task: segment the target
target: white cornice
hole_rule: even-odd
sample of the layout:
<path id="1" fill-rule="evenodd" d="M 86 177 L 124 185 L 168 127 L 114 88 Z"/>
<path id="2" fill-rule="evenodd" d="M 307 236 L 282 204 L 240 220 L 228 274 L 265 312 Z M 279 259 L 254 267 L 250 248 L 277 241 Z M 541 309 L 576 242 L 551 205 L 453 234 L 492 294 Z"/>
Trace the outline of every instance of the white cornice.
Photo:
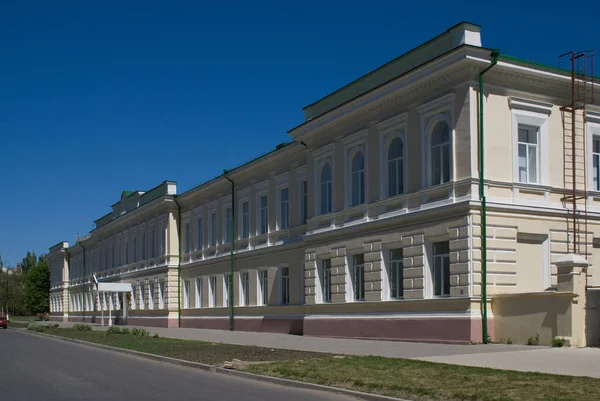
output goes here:
<path id="1" fill-rule="evenodd" d="M 550 115 L 554 105 L 549 103 L 545 103 L 536 101 L 519 98 L 513 97 L 509 97 L 508 101 L 510 109 L 517 109 L 521 110 L 530 111 L 543 114 Z"/>
<path id="2" fill-rule="evenodd" d="M 387 133 L 394 130 L 402 127 L 407 121 L 408 115 L 409 114 L 405 112 L 400 114 L 384 119 L 379 122 L 375 124 L 377 129 L 381 133 Z"/>

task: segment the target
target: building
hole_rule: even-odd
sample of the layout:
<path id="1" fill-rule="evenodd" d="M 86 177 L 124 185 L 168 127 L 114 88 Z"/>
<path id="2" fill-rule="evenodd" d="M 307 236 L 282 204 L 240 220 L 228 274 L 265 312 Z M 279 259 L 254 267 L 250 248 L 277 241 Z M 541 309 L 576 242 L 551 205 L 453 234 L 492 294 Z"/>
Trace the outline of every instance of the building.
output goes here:
<path id="1" fill-rule="evenodd" d="M 177 195 L 176 183 L 167 181 L 148 191 L 124 191 L 110 213 L 96 221 L 96 229 L 76 244 L 58 243 L 48 255 L 52 269 L 52 315 L 54 319 L 97 321 L 109 305 L 118 324 L 267 331 L 322 336 L 467 343 L 510 336 L 515 343 L 538 332 L 543 342 L 559 335 L 578 345 L 600 341 L 600 320 L 585 300 L 600 300 L 600 275 L 595 270 L 600 240 L 600 108 L 593 105 L 593 76 L 572 76 L 570 72 L 498 54 L 482 46 L 479 25 L 464 22 L 305 108 L 305 122 L 289 131 L 291 142 L 186 192 Z M 92 272 L 100 282 L 131 282 L 132 293 L 100 294 L 92 291 Z M 586 53 L 575 62 L 592 60 Z M 481 92 L 484 113 L 478 113 Z M 482 199 L 486 200 L 486 212 L 482 214 Z"/>

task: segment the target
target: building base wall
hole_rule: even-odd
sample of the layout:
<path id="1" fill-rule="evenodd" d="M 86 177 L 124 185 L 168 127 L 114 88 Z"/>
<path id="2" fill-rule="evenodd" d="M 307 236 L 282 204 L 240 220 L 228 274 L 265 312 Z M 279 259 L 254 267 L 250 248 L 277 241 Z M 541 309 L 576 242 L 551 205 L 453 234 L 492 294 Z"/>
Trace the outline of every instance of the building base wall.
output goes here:
<path id="1" fill-rule="evenodd" d="M 299 335 L 303 335 L 303 318 L 297 318 L 287 319 L 277 318 L 255 317 L 247 318 L 240 318 L 234 319 L 234 331 L 266 332 Z M 188 328 L 209 329 L 230 330 L 230 322 L 229 317 L 209 317 L 207 318 L 186 318 L 181 320 L 181 327 Z"/>

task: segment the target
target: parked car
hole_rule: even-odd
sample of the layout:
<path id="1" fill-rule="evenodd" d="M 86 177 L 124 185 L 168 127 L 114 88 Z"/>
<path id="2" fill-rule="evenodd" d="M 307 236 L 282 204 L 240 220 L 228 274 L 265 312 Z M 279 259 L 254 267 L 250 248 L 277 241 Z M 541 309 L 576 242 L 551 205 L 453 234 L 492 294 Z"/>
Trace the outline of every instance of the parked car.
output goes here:
<path id="1" fill-rule="evenodd" d="M 2 328 L 7 329 L 8 327 L 7 322 L 7 318 L 4 316 L 0 316 L 0 328 Z"/>

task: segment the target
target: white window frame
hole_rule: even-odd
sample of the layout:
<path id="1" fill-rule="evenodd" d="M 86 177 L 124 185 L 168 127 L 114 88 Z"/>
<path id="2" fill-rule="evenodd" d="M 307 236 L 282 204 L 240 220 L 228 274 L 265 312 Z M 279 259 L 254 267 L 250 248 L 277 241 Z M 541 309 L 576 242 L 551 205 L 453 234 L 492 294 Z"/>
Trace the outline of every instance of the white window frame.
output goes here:
<path id="1" fill-rule="evenodd" d="M 278 268 L 279 294 L 279 301 L 280 305 L 290 305 L 290 291 L 291 281 L 290 266 L 282 266 Z M 285 268 L 287 271 L 287 275 L 283 275 Z M 284 295 L 284 289 L 286 294 Z"/>
<path id="2" fill-rule="evenodd" d="M 277 196 L 278 200 L 277 205 L 277 226 L 278 230 L 286 230 L 290 228 L 290 203 L 291 193 L 289 185 L 285 185 L 277 188 Z M 287 190 L 287 200 L 284 204 L 283 195 L 283 191 Z"/>
<path id="3" fill-rule="evenodd" d="M 209 276 L 209 283 L 208 281 L 209 289 L 209 308 L 213 308 L 217 307 L 217 277 L 215 276 Z"/>
<path id="4" fill-rule="evenodd" d="M 402 166 L 403 164 L 403 188 L 396 196 L 403 194 L 407 192 L 408 173 L 407 174 L 408 158 L 406 135 L 408 113 L 403 113 L 384 120 L 376 124 L 379 135 L 379 149 L 380 171 L 380 199 L 389 198 L 389 161 L 388 156 L 389 147 L 394 139 L 398 139 L 402 141 L 403 145 Z"/>
<path id="5" fill-rule="evenodd" d="M 331 262 L 331 258 L 327 258 L 325 259 L 321 259 L 317 261 L 318 265 L 318 272 L 319 296 L 318 303 L 332 303 L 333 286 L 331 280 L 331 268 L 332 270 Z M 326 286 L 328 286 L 329 292 L 329 299 L 327 299 L 326 292 Z M 328 270 L 328 275 L 324 273 Z"/>
<path id="6" fill-rule="evenodd" d="M 519 124 L 518 127 L 518 131 L 523 130 L 527 132 L 527 137 L 532 133 L 535 137 L 535 144 L 529 141 L 523 142 L 520 139 L 518 134 L 517 139 L 517 151 L 518 167 L 519 183 L 530 184 L 538 184 L 540 181 L 540 145 L 539 147 L 540 137 L 539 128 L 537 127 Z M 520 153 L 521 146 L 525 147 L 526 169 L 525 180 L 521 180 Z M 530 152 L 533 148 L 536 157 L 535 164 L 535 178 L 531 181 L 531 173 Z"/>
<path id="7" fill-rule="evenodd" d="M 216 210 L 211 210 L 209 213 L 209 222 L 210 226 L 209 237 L 209 242 L 208 244 L 209 248 L 213 248 L 217 246 L 218 242 L 218 215 Z"/>
<path id="8" fill-rule="evenodd" d="M 314 178 L 313 182 L 315 183 L 313 190 L 314 190 L 314 215 L 325 215 L 334 212 L 336 209 L 335 173 L 336 175 L 335 154 L 335 144 L 330 144 L 318 149 L 313 152 L 314 168 Z M 331 207 L 331 211 L 323 211 L 321 199 L 321 173 L 325 164 L 329 164 L 331 171 L 331 197 L 330 201 Z"/>
<path id="9" fill-rule="evenodd" d="M 239 306 L 250 306 L 250 287 L 249 283 L 250 277 L 248 271 L 241 271 L 239 274 Z"/>
<path id="10" fill-rule="evenodd" d="M 229 297 L 234 295 L 233 294 L 228 286 L 233 285 L 233 278 L 230 272 L 225 274 L 223 274 L 223 306 L 226 307 L 230 307 L 233 303 L 234 300 Z"/>
<path id="11" fill-rule="evenodd" d="M 429 269 L 429 276 L 428 281 L 430 289 L 429 293 L 429 297 L 434 298 L 442 298 L 450 296 L 451 283 L 450 282 L 450 259 L 449 240 L 445 239 L 435 239 L 437 240 L 432 240 L 428 243 L 427 250 L 430 256 L 430 261 L 428 271 Z M 438 279 L 440 280 L 440 294 L 435 294 L 435 286 L 436 282 L 435 269 L 436 259 L 442 259 L 448 258 L 448 283 L 449 289 L 448 293 L 444 293 L 444 275 L 443 264 L 440 270 Z M 434 254 L 434 243 L 448 243 L 448 253 L 442 253 Z"/>
<path id="12" fill-rule="evenodd" d="M 200 215 L 195 217 L 196 235 L 196 251 L 202 251 L 204 247 L 204 220 L 203 216 Z"/>
<path id="13" fill-rule="evenodd" d="M 184 225 L 183 246 L 183 254 L 187 254 L 191 252 L 192 229 L 191 223 L 191 219 L 188 219 L 184 220 Z"/>
<path id="14" fill-rule="evenodd" d="M 345 186 L 345 208 L 355 207 L 369 203 L 369 171 L 368 167 L 369 159 L 368 155 L 370 150 L 368 146 L 368 128 L 347 136 L 341 141 L 344 146 Z M 353 193 L 354 189 L 353 180 L 354 173 L 352 169 L 354 158 L 359 152 L 362 153 L 364 164 L 362 172 L 364 183 L 362 190 L 362 202 L 358 201 L 355 205 L 353 201 Z"/>
<path id="15" fill-rule="evenodd" d="M 365 282 L 365 266 L 364 253 L 358 253 L 350 255 L 350 257 L 352 262 L 349 265 L 351 280 L 350 285 L 352 289 L 352 302 L 361 302 L 365 300 L 366 293 Z M 358 296 L 357 289 L 361 289 L 358 287 L 361 287 L 364 294 L 362 297 Z M 356 258 L 360 256 L 362 257 L 362 264 L 356 262 Z M 357 279 L 357 276 L 361 278 L 360 283 Z M 362 275 L 358 274 L 361 270 L 362 268 Z"/>
<path id="16" fill-rule="evenodd" d="M 189 309 L 190 307 L 190 294 L 191 280 L 188 279 L 184 279 L 183 284 L 183 308 L 185 309 Z"/>
<path id="17" fill-rule="evenodd" d="M 149 308 L 147 309 L 155 309 L 154 296 L 154 282 L 150 281 L 148 284 L 149 297 L 148 298 L 148 304 Z"/>
<path id="18" fill-rule="evenodd" d="M 158 284 L 159 284 L 159 309 L 165 309 L 165 282 L 164 280 L 160 280 Z"/>
<path id="19" fill-rule="evenodd" d="M 521 184 L 519 179 L 518 134 L 519 125 L 538 128 L 538 164 L 539 170 L 537 174 L 538 178 L 537 183 L 521 183 L 527 185 L 542 185 L 546 186 L 550 185 L 549 176 L 549 117 L 551 113 L 553 105 L 551 104 L 517 98 L 509 98 L 509 105 L 511 109 L 512 123 L 513 177 L 513 182 Z"/>
<path id="20" fill-rule="evenodd" d="M 592 191 L 600 192 L 600 188 L 596 188 L 598 183 L 594 181 L 593 172 L 594 174 L 593 165 L 593 159 L 594 155 L 593 148 L 594 139 L 600 140 L 600 112 L 594 112 L 586 111 L 586 125 L 585 129 L 586 135 L 586 148 L 588 151 L 589 157 L 587 157 L 587 170 L 589 171 L 588 178 L 588 188 L 592 188 Z M 599 159 L 598 176 L 598 180 L 600 183 L 600 161 Z M 598 153 L 598 157 L 600 160 L 600 153 Z"/>
<path id="21" fill-rule="evenodd" d="M 449 182 L 453 182 L 455 178 L 455 137 L 454 114 L 454 103 L 455 95 L 450 93 L 417 107 L 417 111 L 421 114 L 422 160 L 422 170 L 421 175 L 422 187 L 425 188 L 433 186 L 432 182 L 431 149 L 431 136 L 436 125 L 440 122 L 445 122 L 449 128 Z M 443 182 L 441 185 L 448 184 Z"/>
<path id="22" fill-rule="evenodd" d="M 146 309 L 147 305 L 146 300 L 147 297 L 145 293 L 146 288 L 145 287 L 145 283 L 141 282 L 143 283 L 140 283 L 138 289 L 139 289 L 140 297 L 139 302 L 140 300 L 140 308 L 138 308 L 142 310 Z"/>
<path id="23" fill-rule="evenodd" d="M 195 280 L 195 308 L 202 308 L 203 306 L 203 279 L 199 277 L 198 276 Z"/>
<path id="24" fill-rule="evenodd" d="M 137 309 L 136 308 L 136 297 L 137 285 L 135 284 L 132 285 L 131 298 L 131 303 L 130 308 L 133 310 Z"/>
<path id="25" fill-rule="evenodd" d="M 257 295 L 258 305 L 268 305 L 268 298 L 269 292 L 268 283 L 269 285 L 268 276 L 268 269 L 259 269 L 257 272 Z M 261 277 L 263 273 L 266 277 Z M 267 297 L 264 297 L 266 293 Z"/>
<path id="26" fill-rule="evenodd" d="M 234 228 L 232 224 L 234 220 L 233 211 L 233 207 L 230 203 L 229 205 L 223 207 L 223 232 L 224 234 L 222 238 L 222 244 L 228 244 L 232 243 L 233 238 L 233 234 Z M 228 211 L 231 211 L 231 217 L 228 216 Z"/>
<path id="27" fill-rule="evenodd" d="M 268 193 L 269 192 L 265 191 L 257 194 L 257 218 L 256 235 L 258 236 L 265 235 L 269 234 L 269 198 Z M 263 221 L 262 215 L 263 211 L 262 200 L 264 196 L 267 200 L 266 211 L 266 228 L 263 233 L 262 227 Z"/>
<path id="28" fill-rule="evenodd" d="M 250 236 L 250 204 L 249 199 L 245 198 L 240 204 L 240 210 L 241 214 L 240 225 L 239 239 L 248 239 Z M 248 211 L 244 212 L 244 205 L 247 205 L 247 210 Z"/>

